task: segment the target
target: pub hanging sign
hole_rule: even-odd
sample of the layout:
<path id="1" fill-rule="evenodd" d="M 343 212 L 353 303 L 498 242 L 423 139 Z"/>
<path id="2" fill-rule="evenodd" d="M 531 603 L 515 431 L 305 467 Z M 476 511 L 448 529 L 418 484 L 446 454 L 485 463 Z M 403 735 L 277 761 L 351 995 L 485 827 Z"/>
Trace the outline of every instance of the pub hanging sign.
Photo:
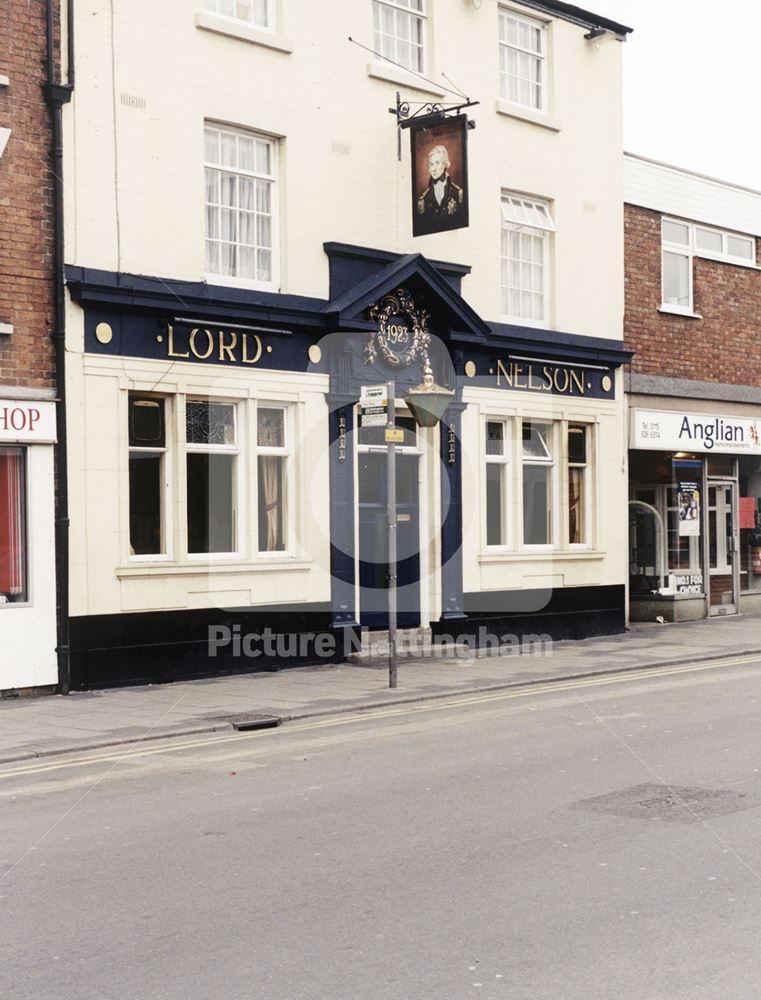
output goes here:
<path id="1" fill-rule="evenodd" d="M 412 193 L 412 229 L 414 237 L 464 228 L 469 225 L 469 201 L 467 159 L 467 143 L 468 121 L 466 114 L 458 114 L 435 122 L 422 122 L 410 126 Z"/>

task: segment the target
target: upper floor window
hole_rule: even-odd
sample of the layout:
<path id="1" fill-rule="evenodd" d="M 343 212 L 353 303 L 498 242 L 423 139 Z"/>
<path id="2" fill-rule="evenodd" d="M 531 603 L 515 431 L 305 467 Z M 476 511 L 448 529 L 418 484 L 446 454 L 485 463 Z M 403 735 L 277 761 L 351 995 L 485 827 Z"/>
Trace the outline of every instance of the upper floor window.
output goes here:
<path id="1" fill-rule="evenodd" d="M 544 23 L 501 8 L 499 15 L 500 95 L 504 100 L 535 110 L 544 112 L 547 108 L 546 55 L 546 27 Z"/>
<path id="2" fill-rule="evenodd" d="M 374 51 L 381 58 L 397 64 L 412 71 L 420 73 L 424 72 L 424 45 L 425 13 L 424 0 L 373 0 Z"/>
<path id="3" fill-rule="evenodd" d="M 275 284 L 276 187 L 276 167 L 277 145 L 271 138 L 256 134 L 208 124 L 205 128 L 205 227 L 206 271 L 211 274 L 269 285 Z"/>
<path id="4" fill-rule="evenodd" d="M 273 27 L 272 23 L 271 0 L 204 0 L 204 6 L 205 10 L 260 28 L 269 29 Z"/>
<path id="5" fill-rule="evenodd" d="M 502 311 L 505 317 L 539 325 L 548 321 L 549 313 L 549 240 L 555 227 L 548 203 L 518 195 L 504 194 L 502 198 L 502 265 L 501 269 Z"/>
<path id="6" fill-rule="evenodd" d="M 702 225 L 663 217 L 661 226 L 662 246 L 662 304 L 667 310 L 692 314 L 694 309 L 693 294 L 693 258 L 697 257 L 755 267 L 756 259 L 755 238 Z"/>

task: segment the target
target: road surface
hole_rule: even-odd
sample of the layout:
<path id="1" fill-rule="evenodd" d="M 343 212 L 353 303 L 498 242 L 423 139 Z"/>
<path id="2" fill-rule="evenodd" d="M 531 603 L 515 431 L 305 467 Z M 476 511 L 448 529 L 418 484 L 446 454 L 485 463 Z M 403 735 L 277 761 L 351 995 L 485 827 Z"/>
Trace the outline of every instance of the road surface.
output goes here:
<path id="1" fill-rule="evenodd" d="M 0 994 L 8 1000 L 238 1000 L 683 1000 L 758 1000 L 761 982 L 761 660 L 720 667 L 697 665 L 389 708 L 366 714 L 309 720 L 256 734 L 214 735 L 0 767 Z"/>

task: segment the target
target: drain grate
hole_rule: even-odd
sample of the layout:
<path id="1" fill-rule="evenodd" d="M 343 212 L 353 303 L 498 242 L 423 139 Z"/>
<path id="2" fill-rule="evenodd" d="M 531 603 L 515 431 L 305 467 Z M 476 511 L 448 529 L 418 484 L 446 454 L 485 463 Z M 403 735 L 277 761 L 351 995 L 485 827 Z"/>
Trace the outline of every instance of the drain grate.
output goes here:
<path id="1" fill-rule="evenodd" d="M 253 714 L 251 715 L 236 717 L 229 720 L 233 726 L 237 731 L 246 732 L 274 728 L 280 725 L 281 721 L 279 717 L 260 714 Z"/>
<path id="2" fill-rule="evenodd" d="M 680 787 L 651 783 L 644 783 L 603 795 L 577 801 L 570 806 L 575 809 L 645 819 L 653 819 L 683 823 L 694 823 L 761 806 L 761 791 L 743 792 L 724 789 L 706 789 L 691 787 Z"/>

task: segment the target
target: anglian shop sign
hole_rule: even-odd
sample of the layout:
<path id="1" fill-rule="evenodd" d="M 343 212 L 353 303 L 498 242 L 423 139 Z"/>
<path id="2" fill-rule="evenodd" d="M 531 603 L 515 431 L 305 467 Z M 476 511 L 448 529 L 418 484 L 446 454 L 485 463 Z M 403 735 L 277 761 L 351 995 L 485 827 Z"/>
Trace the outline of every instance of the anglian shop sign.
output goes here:
<path id="1" fill-rule="evenodd" d="M 631 436 L 630 444 L 633 449 L 672 451 L 737 453 L 742 454 L 761 454 L 761 421 L 740 417 L 665 411 L 651 411 L 634 409 L 632 413 Z"/>

